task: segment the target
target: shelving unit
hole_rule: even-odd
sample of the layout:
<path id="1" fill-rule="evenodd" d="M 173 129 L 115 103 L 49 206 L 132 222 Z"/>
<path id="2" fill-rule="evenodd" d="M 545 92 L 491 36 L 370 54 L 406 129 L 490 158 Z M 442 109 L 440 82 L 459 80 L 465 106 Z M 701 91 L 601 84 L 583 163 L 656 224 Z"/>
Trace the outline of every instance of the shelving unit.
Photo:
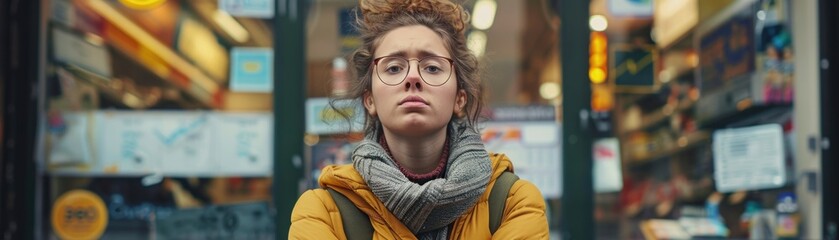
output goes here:
<path id="1" fill-rule="evenodd" d="M 197 99 L 209 106 L 215 106 L 212 100 L 214 95 L 220 90 L 219 81 L 208 76 L 197 67 L 176 53 L 126 17 L 121 14 L 108 3 L 104 1 L 93 0 L 89 0 L 84 3 L 89 5 L 95 12 L 119 28 L 140 44 L 156 55 L 170 67 L 174 70 L 184 75 L 188 80 L 187 85 L 185 86 L 173 78 L 174 74 L 169 75 L 161 77 L 169 81 Z"/>
<path id="2" fill-rule="evenodd" d="M 635 128 L 625 129 L 618 134 L 620 135 L 627 135 L 636 132 L 644 130 L 648 130 L 653 127 L 666 120 L 671 116 L 678 113 L 684 112 L 693 108 L 696 102 L 692 100 L 687 99 L 678 102 L 675 106 L 671 105 L 666 105 L 662 108 L 652 113 L 642 117 L 641 123 L 639 127 Z"/>
<path id="3" fill-rule="evenodd" d="M 676 154 L 680 153 L 693 147 L 700 143 L 706 142 L 710 140 L 710 134 L 705 131 L 698 131 L 680 136 L 675 144 L 668 148 L 637 156 L 629 156 L 626 162 L 632 165 L 642 164 Z"/>

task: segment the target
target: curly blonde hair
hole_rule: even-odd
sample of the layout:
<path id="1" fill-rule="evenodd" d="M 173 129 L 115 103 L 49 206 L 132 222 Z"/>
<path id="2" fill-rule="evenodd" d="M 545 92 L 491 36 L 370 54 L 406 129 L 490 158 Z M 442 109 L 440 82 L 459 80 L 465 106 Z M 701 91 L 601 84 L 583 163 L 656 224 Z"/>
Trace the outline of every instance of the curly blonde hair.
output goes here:
<path id="1" fill-rule="evenodd" d="M 482 92 L 483 88 L 479 74 L 478 60 L 467 47 L 465 34 L 470 15 L 460 5 L 448 0 L 359 0 L 359 6 L 362 16 L 357 18 L 356 25 L 361 35 L 362 45 L 350 57 L 350 71 L 357 81 L 352 81 L 349 91 L 341 99 L 361 100 L 365 93 L 372 90 L 372 67 L 373 53 L 380 43 L 385 34 L 399 27 L 419 25 L 427 27 L 439 35 L 442 39 L 455 64 L 458 91 L 463 89 L 466 93 L 465 115 L 452 117 L 465 117 L 473 127 L 477 126 L 477 120 L 483 106 Z M 375 130 L 380 124 L 378 119 L 365 111 L 365 132 L 369 133 Z"/>

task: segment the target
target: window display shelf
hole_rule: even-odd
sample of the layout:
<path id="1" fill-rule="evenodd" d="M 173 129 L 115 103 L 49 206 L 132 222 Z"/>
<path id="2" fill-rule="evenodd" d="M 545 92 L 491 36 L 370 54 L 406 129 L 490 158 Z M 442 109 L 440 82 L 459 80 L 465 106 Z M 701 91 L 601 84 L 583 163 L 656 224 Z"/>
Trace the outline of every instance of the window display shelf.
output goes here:
<path id="1" fill-rule="evenodd" d="M 144 76 L 141 80 L 145 81 L 152 82 L 152 85 L 171 86 L 183 92 L 183 96 L 188 96 L 196 101 L 191 104 L 180 104 L 187 106 L 196 106 L 202 108 L 213 108 L 212 95 L 208 92 L 204 92 L 200 89 L 192 88 L 188 82 L 176 80 L 174 74 L 168 73 L 159 70 L 161 66 L 146 61 L 142 61 L 134 54 L 113 44 L 106 41 L 97 42 L 98 47 L 106 49 L 110 56 L 112 63 L 109 63 L 109 68 L 114 71 L 113 78 L 119 78 L 124 75 L 122 71 L 127 69 L 131 72 L 142 71 Z M 78 77 L 91 83 L 109 99 L 117 102 L 124 106 L 134 109 L 144 109 L 152 106 L 148 104 L 138 103 L 139 99 L 137 95 L 127 96 L 128 93 L 121 93 L 108 85 L 113 81 L 112 77 L 102 75 L 72 62 L 61 61 L 59 65 L 71 72 Z M 58 22 L 53 22 L 53 28 L 79 36 L 84 35 L 90 35 L 90 33 L 83 32 Z M 125 67 L 126 64 L 131 66 Z"/>
<path id="2" fill-rule="evenodd" d="M 630 164 L 637 165 L 646 163 L 668 156 L 680 153 L 693 147 L 699 144 L 710 140 L 710 134 L 705 131 L 697 131 L 682 136 L 677 139 L 676 143 L 667 148 L 657 151 L 650 152 L 645 154 L 629 155 L 626 161 Z"/>
<path id="3" fill-rule="evenodd" d="M 152 105 L 144 101 L 136 94 L 125 91 L 118 91 L 107 85 L 111 80 L 103 76 L 91 72 L 77 66 L 68 64 L 61 68 L 72 74 L 77 79 L 84 81 L 95 87 L 96 91 L 100 92 L 104 97 L 125 107 L 133 109 L 144 109 L 148 108 Z"/>
<path id="4" fill-rule="evenodd" d="M 91 0 L 86 2 L 95 12 L 122 30 L 141 45 L 147 48 L 161 60 L 178 72 L 183 74 L 189 81 L 190 85 L 196 85 L 200 90 L 188 86 L 184 89 L 191 94 L 212 106 L 211 96 L 220 90 L 219 81 L 212 78 L 203 72 L 197 67 L 179 55 L 170 48 L 156 39 L 149 33 L 125 16 L 121 14 L 106 1 Z M 209 96 L 203 96 L 195 92 L 200 91 L 206 92 Z M 163 79 L 172 80 L 169 76 Z M 176 85 L 179 83 L 172 81 Z"/>
<path id="5" fill-rule="evenodd" d="M 641 124 L 636 128 L 631 128 L 625 129 L 621 131 L 620 135 L 625 137 L 625 136 L 638 131 L 648 130 L 657 125 L 658 125 L 668 119 L 672 115 L 690 110 L 694 108 L 696 102 L 692 100 L 685 99 L 680 101 L 676 104 L 668 104 L 652 113 L 642 117 Z"/>

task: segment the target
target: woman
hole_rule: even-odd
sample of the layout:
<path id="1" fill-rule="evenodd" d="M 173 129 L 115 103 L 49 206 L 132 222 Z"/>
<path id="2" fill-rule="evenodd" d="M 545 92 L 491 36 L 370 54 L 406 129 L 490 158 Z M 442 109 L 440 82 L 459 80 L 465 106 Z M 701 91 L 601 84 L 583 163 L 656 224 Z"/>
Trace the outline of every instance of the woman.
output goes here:
<path id="1" fill-rule="evenodd" d="M 462 7 L 447 0 L 360 0 L 363 17 L 358 23 L 364 44 L 352 55 L 351 63 L 358 79 L 347 98 L 360 99 L 366 110 L 365 138 L 352 153 L 353 166 L 329 166 L 323 169 L 319 181 L 321 187 L 334 190 L 344 196 L 369 217 L 374 239 L 489 239 L 507 239 L 528 238 L 547 239 L 548 229 L 544 201 L 536 186 L 524 180 L 514 182 L 506 198 L 500 225 L 494 233 L 490 234 L 488 197 L 495 180 L 504 172 L 513 170 L 510 160 L 502 154 L 488 154 L 475 127 L 482 104 L 476 57 L 467 49 L 464 34 L 468 16 Z M 299 199 L 293 211 L 289 239 L 347 239 L 337 204 L 324 188 L 306 191 Z"/>

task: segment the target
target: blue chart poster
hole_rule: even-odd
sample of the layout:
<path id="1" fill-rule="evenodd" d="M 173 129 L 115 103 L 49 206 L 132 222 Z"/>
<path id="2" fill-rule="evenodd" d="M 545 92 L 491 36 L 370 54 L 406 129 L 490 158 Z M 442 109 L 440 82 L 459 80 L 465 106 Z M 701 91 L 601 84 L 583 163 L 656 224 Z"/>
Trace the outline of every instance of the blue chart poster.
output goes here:
<path id="1" fill-rule="evenodd" d="M 273 49 L 269 48 L 245 48 L 240 47 L 232 49 L 231 75 L 230 90 L 240 92 L 255 92 L 270 93 L 273 89 Z"/>

